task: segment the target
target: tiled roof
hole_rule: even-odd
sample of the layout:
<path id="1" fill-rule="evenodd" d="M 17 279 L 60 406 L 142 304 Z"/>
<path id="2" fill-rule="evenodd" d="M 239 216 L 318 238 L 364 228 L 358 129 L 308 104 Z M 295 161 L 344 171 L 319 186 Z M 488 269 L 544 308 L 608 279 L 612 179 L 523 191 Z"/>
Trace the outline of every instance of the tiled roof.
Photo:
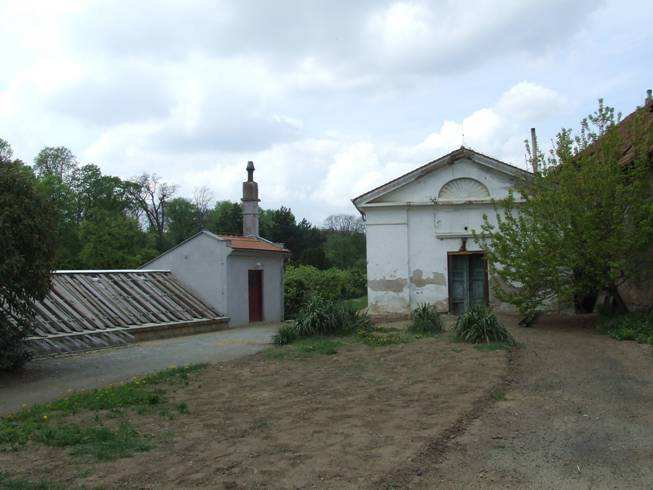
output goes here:
<path id="1" fill-rule="evenodd" d="M 619 162 L 620 165 L 625 166 L 631 163 L 635 157 L 635 149 L 634 145 L 638 143 L 649 146 L 643 150 L 647 152 L 649 158 L 653 158 L 653 140 L 652 136 L 653 130 L 653 100 L 647 100 L 644 107 L 639 108 L 625 118 L 619 123 L 618 127 L 624 142 L 624 147 L 622 156 Z M 633 141 L 640 138 L 648 139 L 648 141 Z M 636 127 L 639 124 L 643 124 L 641 128 Z"/>
<path id="2" fill-rule="evenodd" d="M 224 235 L 217 235 L 219 239 L 227 240 L 231 248 L 239 250 L 255 250 L 280 253 L 291 253 L 286 248 L 258 237 L 248 236 Z"/>

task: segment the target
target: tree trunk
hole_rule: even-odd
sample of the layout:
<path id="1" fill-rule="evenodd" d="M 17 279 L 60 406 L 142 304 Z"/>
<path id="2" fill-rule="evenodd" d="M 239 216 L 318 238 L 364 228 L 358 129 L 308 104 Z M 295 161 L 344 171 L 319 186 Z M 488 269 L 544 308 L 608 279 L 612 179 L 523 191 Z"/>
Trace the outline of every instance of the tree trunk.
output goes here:
<path id="1" fill-rule="evenodd" d="M 614 283 L 608 286 L 605 292 L 605 296 L 603 304 L 604 311 L 609 314 L 623 314 L 628 312 L 628 309 L 619 292 L 618 288 Z"/>
<path id="2" fill-rule="evenodd" d="M 574 295 L 574 308 L 576 314 L 583 314 L 592 313 L 596 304 L 598 297 L 598 292 L 592 292 L 581 295 Z"/>

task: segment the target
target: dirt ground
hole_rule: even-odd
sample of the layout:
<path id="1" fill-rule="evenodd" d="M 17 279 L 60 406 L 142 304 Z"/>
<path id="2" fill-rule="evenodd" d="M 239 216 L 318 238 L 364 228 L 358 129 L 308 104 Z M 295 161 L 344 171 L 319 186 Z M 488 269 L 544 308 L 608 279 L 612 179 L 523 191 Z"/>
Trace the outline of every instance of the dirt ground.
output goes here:
<path id="1" fill-rule="evenodd" d="M 211 366 L 175 395 L 177 401 L 187 401 L 191 413 L 170 420 L 156 416 L 133 416 L 140 430 L 157 435 L 159 442 L 154 450 L 109 463 L 83 464 L 62 450 L 34 446 L 28 452 L 0 453 L 0 469 L 11 469 L 11 475 L 89 486 L 152 488 L 206 487 L 221 488 L 653 488 L 653 356 L 649 346 L 615 340 L 598 334 L 582 321 L 551 318 L 530 329 L 517 328 L 511 319 L 503 318 L 522 346 L 513 351 L 480 351 L 468 345 L 452 343 L 446 336 L 375 349 L 361 344 L 342 346 L 337 354 L 295 359 L 274 359 L 264 353 Z"/>
<path id="2" fill-rule="evenodd" d="M 241 360 L 212 365 L 175 394 L 175 403 L 187 401 L 189 413 L 171 420 L 157 416 L 133 416 L 132 421 L 144 433 L 170 436 L 153 450 L 109 463 L 82 464 L 63 449 L 33 446 L 17 453 L 0 453 L 0 468 L 11 469 L 11 476 L 89 486 L 171 488 L 203 486 L 217 488 L 288 487 L 363 487 L 390 469 L 407 462 L 424 447 L 463 417 L 472 407 L 492 402 L 491 390 L 502 382 L 508 371 L 508 354 L 504 351 L 482 352 L 468 345 L 453 343 L 444 336 L 384 347 L 351 344 L 341 347 L 336 355 L 322 355 L 299 359 L 275 359 L 263 353 Z"/>
<path id="3" fill-rule="evenodd" d="M 462 427 L 445 443 L 425 449 L 412 463 L 385 476 L 381 481 L 394 481 L 401 487 L 433 488 L 653 488 L 653 356 L 650 347 L 632 342 L 619 342 L 596 333 L 576 318 L 565 320 L 550 318 L 531 329 L 515 328 L 510 329 L 525 346 L 515 352 L 506 399 L 489 406 L 478 417 Z"/>

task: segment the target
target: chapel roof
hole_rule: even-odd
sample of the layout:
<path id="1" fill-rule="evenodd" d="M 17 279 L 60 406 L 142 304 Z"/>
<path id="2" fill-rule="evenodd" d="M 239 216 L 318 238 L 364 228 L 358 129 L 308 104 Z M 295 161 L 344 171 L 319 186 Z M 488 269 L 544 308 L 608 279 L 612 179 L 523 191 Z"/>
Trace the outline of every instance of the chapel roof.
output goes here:
<path id="1" fill-rule="evenodd" d="M 443 166 L 454 164 L 458 161 L 465 158 L 472 160 L 477 163 L 491 168 L 499 172 L 509 174 L 515 177 L 523 177 L 527 178 L 532 176 L 532 172 L 489 156 L 467 147 L 461 146 L 461 147 L 449 153 L 423 165 L 413 170 L 352 199 L 353 204 L 360 210 L 360 206 L 370 201 L 395 190 Z"/>

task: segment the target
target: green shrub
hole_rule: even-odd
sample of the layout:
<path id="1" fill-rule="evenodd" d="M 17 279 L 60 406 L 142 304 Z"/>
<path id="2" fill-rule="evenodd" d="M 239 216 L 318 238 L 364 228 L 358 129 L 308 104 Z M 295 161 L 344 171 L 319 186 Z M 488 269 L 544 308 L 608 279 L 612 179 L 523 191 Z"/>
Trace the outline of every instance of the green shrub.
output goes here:
<path id="1" fill-rule="evenodd" d="M 513 338 L 503 325 L 499 321 L 494 313 L 488 308 L 484 306 L 473 306 L 460 316 L 457 321 L 455 326 L 454 335 L 457 340 L 475 344 L 490 343 L 499 343 L 514 344 Z"/>
<path id="2" fill-rule="evenodd" d="M 317 269 L 316 267 L 303 265 L 297 266 L 290 265 L 286 269 L 284 278 L 285 310 L 285 318 L 295 318 L 300 309 L 314 296 L 318 295 L 327 300 L 335 301 L 360 297 L 366 295 L 366 276 L 364 270 L 354 269 L 345 270 L 334 268 L 323 270 Z"/>
<path id="3" fill-rule="evenodd" d="M 647 343 L 653 345 L 653 309 L 647 313 L 636 312 L 619 315 L 610 315 L 600 311 L 599 323 L 598 327 L 601 332 L 605 333 L 618 340 L 633 340 L 642 343 Z"/>
<path id="4" fill-rule="evenodd" d="M 284 345 L 289 344 L 296 340 L 298 336 L 294 324 L 283 324 L 273 338 L 273 343 L 276 345 Z"/>
<path id="5" fill-rule="evenodd" d="M 434 305 L 426 303 L 418 305 L 416 309 L 412 311 L 411 316 L 412 322 L 408 330 L 414 333 L 431 334 L 436 334 L 443 331 L 443 323 L 440 315 Z"/>

